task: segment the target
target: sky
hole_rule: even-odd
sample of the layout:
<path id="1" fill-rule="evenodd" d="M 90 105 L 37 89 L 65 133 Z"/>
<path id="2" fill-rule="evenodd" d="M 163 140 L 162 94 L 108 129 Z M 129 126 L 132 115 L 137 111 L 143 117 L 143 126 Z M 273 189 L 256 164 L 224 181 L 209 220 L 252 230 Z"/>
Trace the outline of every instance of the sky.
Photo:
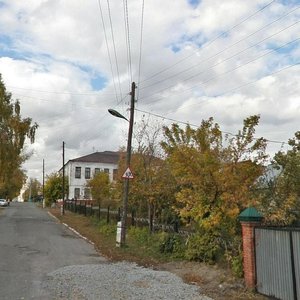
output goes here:
<path id="1" fill-rule="evenodd" d="M 150 0 L 92 0 L 88 1 L 82 0 L 0 0 L 0 73 L 7 89 L 21 104 L 21 114 L 39 124 L 35 144 L 26 144 L 26 151 L 32 153 L 31 158 L 23 165 L 29 178 L 42 179 L 42 162 L 45 161 L 45 173 L 49 174 L 60 169 L 62 165 L 62 145 L 65 141 L 65 161 L 98 151 L 116 151 L 126 144 L 128 124 L 125 120 L 116 118 L 108 113 L 109 108 L 115 109 L 128 118 L 130 98 L 131 82 L 136 82 L 135 127 L 145 118 L 152 124 L 169 125 L 176 121 L 198 126 L 202 121 L 212 117 L 219 124 L 222 131 L 236 134 L 242 127 L 244 119 L 252 115 L 259 114 L 261 120 L 254 136 L 267 138 L 268 142 L 267 150 L 271 157 L 278 151 L 288 149 L 287 142 L 299 130 L 300 94 L 300 1 L 296 0 Z"/>

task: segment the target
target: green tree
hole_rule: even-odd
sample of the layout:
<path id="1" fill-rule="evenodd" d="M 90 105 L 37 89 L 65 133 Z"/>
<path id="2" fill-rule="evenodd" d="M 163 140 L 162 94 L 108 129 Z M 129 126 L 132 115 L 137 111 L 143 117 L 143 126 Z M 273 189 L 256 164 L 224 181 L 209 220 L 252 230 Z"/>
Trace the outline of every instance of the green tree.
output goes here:
<path id="1" fill-rule="evenodd" d="M 109 180 L 109 176 L 107 173 L 103 172 L 99 172 L 99 173 L 94 175 L 93 179 L 88 180 L 87 185 L 91 190 L 91 194 L 93 199 L 97 201 L 99 205 L 110 205 L 114 204 L 111 201 L 110 197 L 111 185 Z"/>
<path id="2" fill-rule="evenodd" d="M 195 258 L 199 254 L 199 260 L 204 252 L 212 253 L 210 259 L 220 250 L 234 249 L 234 246 L 230 246 L 238 232 L 239 228 L 237 221 L 237 217 L 241 210 L 249 205 L 255 203 L 255 198 L 252 191 L 257 179 L 263 173 L 263 163 L 266 157 L 265 152 L 266 143 L 264 139 L 254 139 L 255 128 L 259 122 L 259 116 L 252 116 L 244 120 L 244 125 L 237 135 L 229 137 L 227 134 L 224 139 L 218 124 L 213 122 L 212 118 L 203 121 L 198 129 L 192 129 L 189 125 L 184 129 L 180 128 L 177 124 L 173 124 L 171 128 L 164 127 L 165 140 L 162 144 L 167 156 L 167 160 L 177 184 L 176 201 L 175 208 L 183 219 L 193 221 L 200 236 L 189 239 L 197 244 L 190 244 L 190 257 Z M 202 249 L 208 243 L 204 241 L 209 241 L 209 249 Z M 196 256 L 194 250 L 198 252 Z"/>
<path id="3" fill-rule="evenodd" d="M 274 225 L 287 225 L 291 224 L 295 221 L 300 219 L 300 131 L 295 133 L 294 138 L 290 139 L 288 143 L 290 145 L 291 149 L 285 152 L 281 151 L 277 152 L 274 157 L 272 166 L 277 170 L 277 174 L 261 182 L 260 188 L 258 191 L 261 198 L 261 208 L 263 211 L 266 221 Z"/>
<path id="4" fill-rule="evenodd" d="M 31 178 L 28 183 L 27 188 L 24 193 L 24 201 L 28 201 L 28 199 L 35 202 L 41 200 L 42 190 L 42 185 L 37 179 L 33 179 Z"/>
<path id="5" fill-rule="evenodd" d="M 0 73 L 0 137 L 1 141 L 0 146 L 0 196 L 12 198 L 17 195 L 26 179 L 25 174 L 21 168 L 22 163 L 30 156 L 24 152 L 24 144 L 27 137 L 33 144 L 35 136 L 35 132 L 38 127 L 36 123 L 32 124 L 32 118 L 22 118 L 20 113 L 21 109 L 19 101 L 13 101 L 11 94 L 7 92 L 4 84 L 2 81 Z"/>
<path id="6" fill-rule="evenodd" d="M 45 202 L 47 206 L 50 206 L 51 204 L 56 202 L 57 200 L 62 199 L 63 181 L 63 179 L 62 174 L 56 172 L 46 176 L 45 188 L 44 186 L 45 193 L 44 198 L 45 196 Z M 68 188 L 68 179 L 69 178 L 65 177 L 65 195 L 67 194 Z"/>

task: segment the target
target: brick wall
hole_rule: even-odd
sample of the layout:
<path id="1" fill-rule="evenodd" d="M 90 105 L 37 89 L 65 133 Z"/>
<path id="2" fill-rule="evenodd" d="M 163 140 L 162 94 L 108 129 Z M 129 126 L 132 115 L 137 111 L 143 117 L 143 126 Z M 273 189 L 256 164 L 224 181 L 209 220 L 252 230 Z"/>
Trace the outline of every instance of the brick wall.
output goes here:
<path id="1" fill-rule="evenodd" d="M 256 277 L 255 254 L 255 247 L 254 232 L 254 228 L 260 224 L 260 222 L 241 222 L 242 228 L 243 251 L 243 262 L 244 274 L 245 284 L 248 289 L 254 290 L 256 286 Z"/>

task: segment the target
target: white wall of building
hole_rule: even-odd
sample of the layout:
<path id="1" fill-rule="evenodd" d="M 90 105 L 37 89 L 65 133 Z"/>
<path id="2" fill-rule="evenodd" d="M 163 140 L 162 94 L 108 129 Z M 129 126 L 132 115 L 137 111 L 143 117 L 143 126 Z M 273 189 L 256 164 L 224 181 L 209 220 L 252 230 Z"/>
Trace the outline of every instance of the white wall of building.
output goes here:
<path id="1" fill-rule="evenodd" d="M 75 188 L 80 189 L 80 195 L 78 199 L 84 199 L 84 189 L 86 188 L 87 180 L 89 180 L 89 178 L 86 178 L 85 173 L 86 168 L 90 168 L 90 180 L 93 177 L 95 173 L 95 169 L 100 169 L 100 171 L 104 171 L 108 172 L 110 181 L 113 181 L 113 174 L 114 170 L 117 170 L 118 165 L 116 164 L 98 163 L 92 162 L 94 163 L 88 162 L 79 162 L 69 161 L 65 166 L 65 176 L 67 176 L 69 181 L 69 192 L 67 196 L 68 199 L 75 199 Z M 75 178 L 76 167 L 80 167 L 81 169 L 81 174 L 80 178 Z"/>

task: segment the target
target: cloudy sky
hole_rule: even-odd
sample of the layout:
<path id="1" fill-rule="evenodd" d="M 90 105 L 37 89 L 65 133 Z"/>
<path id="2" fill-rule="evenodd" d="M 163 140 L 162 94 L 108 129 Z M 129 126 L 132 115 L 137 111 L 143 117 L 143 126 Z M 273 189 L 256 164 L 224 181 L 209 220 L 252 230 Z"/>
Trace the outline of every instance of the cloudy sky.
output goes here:
<path id="1" fill-rule="evenodd" d="M 41 179 L 43 158 L 47 174 L 59 169 L 62 164 L 62 141 L 66 142 L 66 160 L 98 151 L 115 150 L 126 143 L 128 123 L 107 113 L 107 108 L 113 108 L 128 117 L 129 95 L 132 80 L 137 83 L 135 117 L 138 122 L 143 116 L 150 117 L 153 123 L 169 125 L 172 119 L 197 125 L 203 120 L 212 116 L 224 132 L 236 133 L 242 126 L 242 119 L 254 114 L 260 114 L 261 118 L 256 134 L 269 140 L 268 149 L 270 154 L 287 148 L 286 142 L 300 127 L 299 121 L 300 103 L 300 0 L 294 0 L 150 0 L 75 0 L 0 0 L 0 72 L 8 91 L 12 93 L 13 97 L 20 100 L 23 117 L 30 117 L 39 124 L 35 144 L 26 149 L 34 153 L 25 166 L 29 177 Z"/>

